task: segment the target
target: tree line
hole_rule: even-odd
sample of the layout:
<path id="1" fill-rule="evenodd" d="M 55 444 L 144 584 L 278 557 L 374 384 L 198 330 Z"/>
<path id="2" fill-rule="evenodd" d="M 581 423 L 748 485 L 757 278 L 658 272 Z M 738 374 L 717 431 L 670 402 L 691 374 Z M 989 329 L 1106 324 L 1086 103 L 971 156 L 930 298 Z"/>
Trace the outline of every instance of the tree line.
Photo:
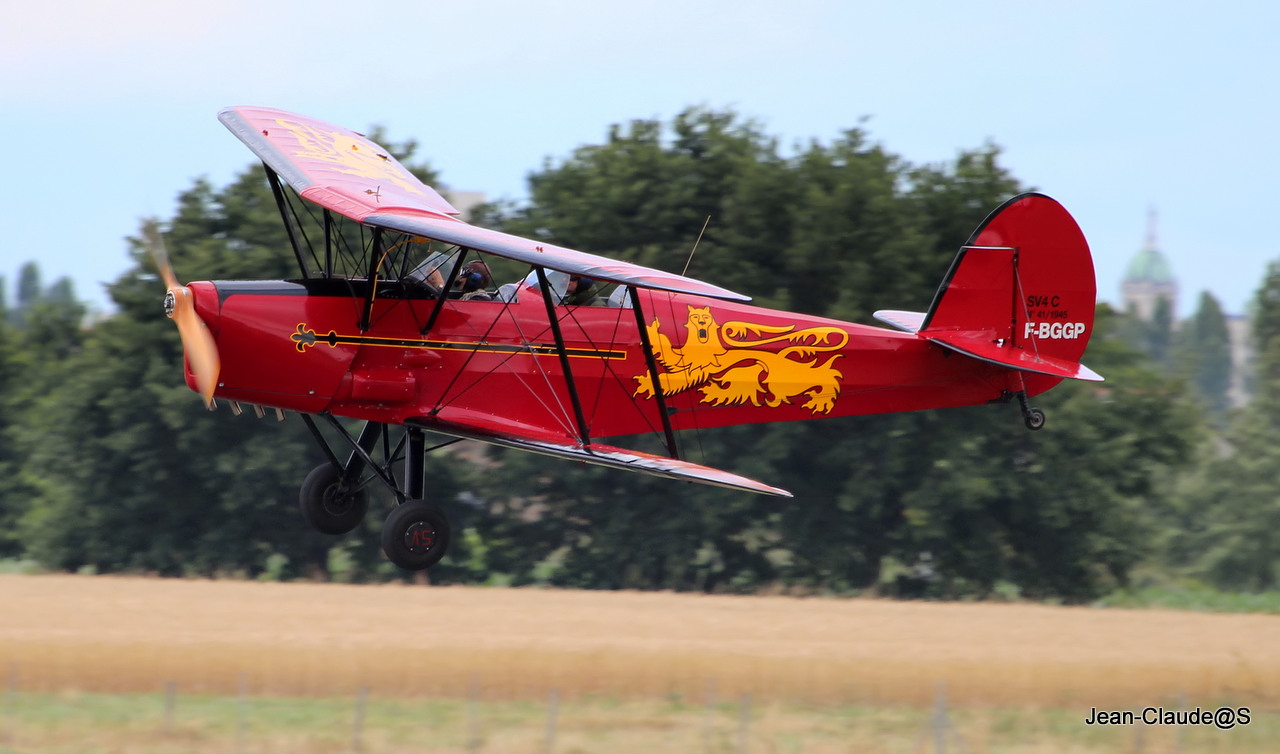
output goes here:
<path id="1" fill-rule="evenodd" d="M 1108 378 L 1104 384 L 1066 383 L 1037 400 L 1051 420 L 1044 432 L 1027 433 L 1014 408 L 997 406 L 730 428 L 683 437 L 695 460 L 729 468 L 794 491 L 795 500 L 767 498 L 477 446 L 429 456 L 429 492 L 455 516 L 455 541 L 432 581 L 742 592 L 777 590 L 950 598 L 1004 596 L 1083 602 L 1148 579 L 1197 579 L 1227 590 L 1273 589 L 1280 571 L 1280 275 L 1278 264 L 1262 283 L 1255 315 L 1258 352 L 1254 402 L 1234 414 L 1225 407 L 1212 302 L 1182 329 L 1176 349 L 1130 315 L 1101 306 L 1085 362 Z M 0 555 L 55 570 L 354 580 L 403 578 L 378 552 L 378 527 L 392 500 L 373 505 L 365 526 L 337 540 L 312 532 L 296 514 L 297 485 L 322 458 L 301 423 L 207 411 L 182 382 L 180 344 L 159 303 L 163 291 L 138 239 L 128 240 L 132 267 L 108 286 L 116 312 L 89 325 L 66 280 L 43 288 L 34 264 L 23 270 L 16 300 L 0 302 Z M 471 217 L 477 223 L 678 272 L 748 293 L 763 305 L 865 323 L 876 308 L 926 309 L 956 250 L 988 212 L 1023 188 L 989 143 L 941 164 L 911 164 L 858 129 L 785 149 L 757 124 L 731 112 L 692 107 L 669 122 L 638 120 L 613 127 L 601 143 L 583 146 L 530 174 L 528 203 L 483 205 Z M 286 278 L 297 273 L 262 166 L 249 166 L 226 187 L 197 180 L 165 221 L 170 254 L 183 279 Z M 428 166 L 414 161 L 415 143 L 392 144 L 374 134 L 429 184 L 440 184 Z"/>

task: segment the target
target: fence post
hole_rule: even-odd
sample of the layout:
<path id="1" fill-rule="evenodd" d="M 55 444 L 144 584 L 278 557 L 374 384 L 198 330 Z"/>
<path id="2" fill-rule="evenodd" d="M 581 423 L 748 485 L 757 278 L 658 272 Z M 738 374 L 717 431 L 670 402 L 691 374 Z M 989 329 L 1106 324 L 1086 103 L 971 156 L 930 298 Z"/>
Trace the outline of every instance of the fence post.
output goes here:
<path id="1" fill-rule="evenodd" d="M 964 741 L 959 732 L 953 725 L 949 718 L 945 683 L 938 683 L 934 712 L 929 725 L 933 730 L 934 738 L 934 750 L 936 754 L 945 754 L 947 745 L 948 734 L 954 737 L 956 746 L 961 753 L 966 751 Z M 922 748 L 928 732 L 927 727 L 917 740 L 916 749 Z"/>
<path id="2" fill-rule="evenodd" d="M 16 702 L 18 682 L 18 661 L 11 661 L 9 665 L 5 696 L 5 729 L 3 737 L 0 741 L 6 748 L 15 747 L 16 743 Z"/>
<path id="3" fill-rule="evenodd" d="M 171 735 L 173 731 L 176 703 L 176 681 L 169 680 L 165 684 L 164 721 L 164 735 Z"/>
<path id="4" fill-rule="evenodd" d="M 479 688 L 478 675 L 474 672 L 470 675 L 468 698 L 468 722 L 467 751 L 472 752 L 479 751 L 481 744 L 478 709 L 479 695 Z"/>
<path id="5" fill-rule="evenodd" d="M 363 747 L 362 734 L 366 707 L 369 690 L 369 686 L 361 686 L 358 693 L 355 715 L 353 723 L 352 740 L 352 749 L 356 752 L 363 752 Z"/>
<path id="6" fill-rule="evenodd" d="M 236 743 L 236 751 L 242 754 L 246 751 L 247 725 L 247 675 L 242 671 L 238 677 L 237 714 Z"/>
<path id="7" fill-rule="evenodd" d="M 559 693 L 557 689 L 552 689 L 550 693 L 547 725 L 545 750 L 546 754 L 553 754 L 555 744 L 558 709 Z"/>
<path id="8" fill-rule="evenodd" d="M 935 750 L 936 754 L 945 754 L 946 748 L 946 734 L 948 725 L 946 693 L 946 683 L 939 683 L 937 689 L 934 718 L 934 730 Z"/>
<path id="9" fill-rule="evenodd" d="M 739 741 L 738 750 L 739 754 L 746 754 L 748 746 L 751 700 L 751 695 L 748 693 L 743 696 L 741 704 L 740 720 Z"/>
<path id="10" fill-rule="evenodd" d="M 714 718 L 717 693 L 717 680 L 714 676 L 707 679 L 706 703 L 703 728 L 704 750 L 709 754 L 713 751 L 714 723 Z"/>

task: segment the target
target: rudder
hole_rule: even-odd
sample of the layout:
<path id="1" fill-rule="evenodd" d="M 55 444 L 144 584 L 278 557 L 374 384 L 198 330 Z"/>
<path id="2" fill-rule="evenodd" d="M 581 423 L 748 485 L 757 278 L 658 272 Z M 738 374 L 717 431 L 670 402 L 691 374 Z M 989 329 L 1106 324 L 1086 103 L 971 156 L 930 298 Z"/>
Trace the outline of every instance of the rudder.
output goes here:
<path id="1" fill-rule="evenodd" d="M 923 316 L 902 312 L 877 312 L 879 319 L 917 332 L 921 337 L 974 358 L 1026 372 L 1023 391 L 1030 396 L 1045 391 L 1064 378 L 1101 381 L 1101 377 L 1079 363 L 1093 329 L 1096 293 L 1094 268 L 1088 244 L 1075 220 L 1057 201 L 1039 193 L 1024 193 L 1007 201 L 988 216 L 960 250 L 928 310 Z"/>

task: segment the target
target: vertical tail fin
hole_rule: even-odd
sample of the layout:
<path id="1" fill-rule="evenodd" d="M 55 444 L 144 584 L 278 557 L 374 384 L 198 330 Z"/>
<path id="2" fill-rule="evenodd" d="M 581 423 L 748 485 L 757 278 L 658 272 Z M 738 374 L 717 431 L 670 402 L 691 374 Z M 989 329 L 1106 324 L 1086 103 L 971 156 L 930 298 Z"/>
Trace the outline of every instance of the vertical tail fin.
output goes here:
<path id="1" fill-rule="evenodd" d="M 960 250 L 927 313 L 877 312 L 878 319 L 917 332 L 921 337 L 974 358 L 1026 372 L 1025 391 L 1029 396 L 1045 391 L 1064 378 L 1099 381 L 1103 378 L 1079 363 L 1093 329 L 1096 298 L 1095 274 L 1088 244 L 1072 216 L 1055 200 L 1035 192 L 1012 198 L 989 215 Z"/>

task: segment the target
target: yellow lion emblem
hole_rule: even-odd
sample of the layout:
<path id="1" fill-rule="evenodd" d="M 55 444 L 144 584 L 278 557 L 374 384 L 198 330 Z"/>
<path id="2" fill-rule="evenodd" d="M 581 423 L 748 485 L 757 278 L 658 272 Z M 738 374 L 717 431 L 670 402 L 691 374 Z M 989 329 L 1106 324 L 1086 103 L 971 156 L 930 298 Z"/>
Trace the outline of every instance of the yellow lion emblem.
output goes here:
<path id="1" fill-rule="evenodd" d="M 712 315 L 710 307 L 689 307 L 686 342 L 679 348 L 674 347 L 656 319 L 646 328 L 656 362 L 665 370 L 658 375 L 663 396 L 698 387 L 703 396 L 701 402 L 713 405 L 736 405 L 748 403 L 757 406 L 779 407 L 802 395 L 808 395 L 802 406 L 817 414 L 830 413 L 839 394 L 841 373 L 832 366 L 841 354 L 834 354 L 821 363 L 819 354 L 840 350 L 848 343 L 848 334 L 838 327 L 814 327 L 798 330 L 792 325 L 780 327 L 736 321 L 718 324 Z M 652 398 L 654 393 L 651 376 L 647 373 L 635 377 L 638 384 L 635 397 Z M 781 342 L 792 344 L 776 352 L 763 350 L 756 347 Z"/>

